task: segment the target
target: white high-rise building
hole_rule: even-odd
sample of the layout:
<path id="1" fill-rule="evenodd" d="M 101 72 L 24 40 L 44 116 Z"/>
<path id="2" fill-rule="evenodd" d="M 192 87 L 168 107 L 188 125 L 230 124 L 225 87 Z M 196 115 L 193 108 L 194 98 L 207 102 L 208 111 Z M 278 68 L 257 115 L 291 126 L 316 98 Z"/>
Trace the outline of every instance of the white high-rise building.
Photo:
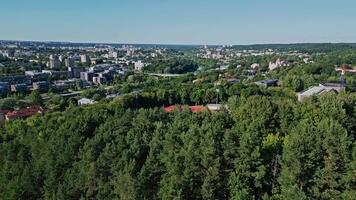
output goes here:
<path id="1" fill-rule="evenodd" d="M 65 66 L 68 67 L 73 67 L 74 65 L 74 59 L 70 58 L 66 58 L 65 61 Z"/>
<path id="2" fill-rule="evenodd" d="M 141 71 L 142 69 L 145 65 L 142 61 L 136 61 L 138 62 L 134 62 L 134 67 L 136 71 Z"/>
<path id="3" fill-rule="evenodd" d="M 116 51 L 115 50 L 112 54 L 113 58 L 118 58 L 119 56 L 118 52 Z"/>
<path id="4" fill-rule="evenodd" d="M 61 64 L 60 60 L 59 60 L 58 56 L 54 55 L 50 55 L 49 66 L 51 69 L 55 68 L 59 68 Z"/>
<path id="5" fill-rule="evenodd" d="M 82 55 L 80 56 L 81 60 L 81 63 L 90 63 L 90 59 L 88 55 Z"/>
<path id="6" fill-rule="evenodd" d="M 58 57 L 60 62 L 63 62 L 65 57 L 61 55 Z"/>
<path id="7" fill-rule="evenodd" d="M 131 48 L 127 50 L 126 53 L 127 56 L 134 56 L 135 52 L 135 50 Z"/>

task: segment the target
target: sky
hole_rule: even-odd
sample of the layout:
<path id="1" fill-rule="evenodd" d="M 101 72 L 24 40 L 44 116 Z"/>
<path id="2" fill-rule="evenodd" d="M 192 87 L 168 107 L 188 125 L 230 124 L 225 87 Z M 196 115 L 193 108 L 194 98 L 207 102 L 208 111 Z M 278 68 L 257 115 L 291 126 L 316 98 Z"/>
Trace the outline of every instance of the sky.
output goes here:
<path id="1" fill-rule="evenodd" d="M 283 43 L 356 42 L 356 0 L 0 0 L 0 40 L 62 41 L 73 42 L 126 43 L 151 44 L 258 44 L 275 43 Z"/>

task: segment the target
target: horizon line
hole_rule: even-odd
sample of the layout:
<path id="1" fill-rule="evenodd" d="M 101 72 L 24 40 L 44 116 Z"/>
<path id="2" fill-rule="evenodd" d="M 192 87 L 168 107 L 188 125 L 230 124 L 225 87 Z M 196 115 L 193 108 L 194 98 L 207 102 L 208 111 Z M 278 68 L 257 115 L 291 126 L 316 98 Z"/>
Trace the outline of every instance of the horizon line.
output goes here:
<path id="1" fill-rule="evenodd" d="M 6 42 L 20 42 L 49 43 L 58 43 L 79 44 L 89 44 L 118 45 L 151 45 L 172 46 L 174 45 L 179 46 L 205 46 L 203 45 L 212 46 L 248 46 L 269 45 L 287 45 L 308 44 L 356 44 L 356 40 L 355 42 L 347 42 L 343 41 L 337 42 L 287 42 L 265 43 L 258 43 L 236 44 L 208 44 L 186 43 L 148 43 L 142 42 L 144 43 L 134 42 L 94 42 L 96 41 L 88 42 L 79 41 L 53 40 L 28 40 L 0 39 L 1 42 L 5 41 Z"/>

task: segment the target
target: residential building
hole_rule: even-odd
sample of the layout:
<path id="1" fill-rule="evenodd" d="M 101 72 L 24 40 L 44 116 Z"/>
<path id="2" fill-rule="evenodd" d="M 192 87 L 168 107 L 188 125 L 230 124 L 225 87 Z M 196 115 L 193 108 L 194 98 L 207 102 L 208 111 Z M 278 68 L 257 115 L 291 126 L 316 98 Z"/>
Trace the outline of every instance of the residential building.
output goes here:
<path id="1" fill-rule="evenodd" d="M 50 55 L 49 66 L 51 69 L 59 68 L 61 64 L 60 60 L 59 60 L 58 56 L 54 55 Z"/>
<path id="2" fill-rule="evenodd" d="M 92 82 L 94 75 L 94 73 L 92 72 L 80 72 L 80 79 L 83 80 L 90 82 Z"/>
<path id="3" fill-rule="evenodd" d="M 118 54 L 119 56 L 118 52 L 112 49 L 113 50 L 110 50 L 108 54 L 108 58 L 118 58 Z"/>
<path id="4" fill-rule="evenodd" d="M 297 94 L 298 98 L 298 101 L 302 101 L 307 97 L 319 95 L 326 92 L 334 91 L 334 92 L 338 93 L 345 90 L 345 88 L 342 84 L 334 83 L 321 83 L 317 86 L 315 86 L 308 89 Z"/>
<path id="5" fill-rule="evenodd" d="M 68 77 L 71 78 L 80 78 L 81 72 L 84 72 L 85 71 L 84 67 L 68 67 Z"/>
<path id="6" fill-rule="evenodd" d="M 8 111 L 5 115 L 5 119 L 8 120 L 13 120 L 17 119 L 26 118 L 32 116 L 36 114 L 43 114 L 44 112 L 43 108 L 42 107 L 38 107 L 34 106 L 35 107 L 30 107 L 22 109 L 9 112 Z"/>
<path id="7" fill-rule="evenodd" d="M 49 83 L 46 81 L 38 81 L 40 82 L 35 82 L 32 84 L 33 88 L 33 90 L 37 90 L 41 92 L 45 92 L 48 91 L 49 87 Z"/>
<path id="8" fill-rule="evenodd" d="M 90 63 L 91 61 L 89 56 L 87 55 L 81 55 L 80 57 L 81 63 Z"/>
<path id="9" fill-rule="evenodd" d="M 202 112 L 208 109 L 206 108 L 208 107 L 202 106 L 189 106 L 189 110 L 193 113 L 197 113 Z M 168 113 L 172 112 L 176 110 L 182 110 L 185 108 L 182 106 L 171 105 L 171 106 L 164 107 L 164 111 Z"/>
<path id="10" fill-rule="evenodd" d="M 65 58 L 63 55 L 60 55 L 58 58 L 60 62 L 63 62 Z"/>
<path id="11" fill-rule="evenodd" d="M 25 71 L 25 75 L 28 76 L 30 76 L 32 80 L 35 79 L 47 79 L 50 75 L 47 73 L 45 73 L 33 70 L 34 71 Z"/>
<path id="12" fill-rule="evenodd" d="M 126 55 L 130 57 L 130 56 L 134 56 L 135 52 L 135 50 L 130 48 L 130 50 L 129 48 L 126 52 Z"/>
<path id="13" fill-rule="evenodd" d="M 24 83 L 19 83 L 21 84 L 15 84 L 11 85 L 11 91 L 14 92 L 25 92 L 29 91 L 29 89 L 28 85 Z"/>
<path id="14" fill-rule="evenodd" d="M 92 80 L 93 83 L 96 84 L 103 84 L 107 82 L 107 81 L 106 77 L 102 76 L 94 76 Z"/>
<path id="15" fill-rule="evenodd" d="M 254 64 L 250 64 L 252 65 L 250 66 L 252 69 L 256 69 L 260 67 L 260 64 L 256 63 L 252 63 Z"/>
<path id="16" fill-rule="evenodd" d="M 31 82 L 31 77 L 27 75 L 14 75 L 10 76 L 6 76 L 0 77 L 0 82 L 8 82 L 10 84 L 29 83 L 28 84 L 32 83 Z"/>
<path id="17" fill-rule="evenodd" d="M 145 65 L 140 59 L 139 61 L 135 62 L 134 63 L 134 69 L 137 71 L 141 71 L 142 69 Z"/>
<path id="18" fill-rule="evenodd" d="M 78 106 L 89 105 L 95 104 L 96 102 L 94 100 L 86 98 L 82 98 L 78 100 Z"/>
<path id="19" fill-rule="evenodd" d="M 207 106 L 208 110 L 214 112 L 215 111 L 219 111 L 223 108 L 221 104 L 207 104 Z"/>
<path id="20" fill-rule="evenodd" d="M 11 58 L 13 58 L 15 55 L 15 50 L 13 49 L 8 49 L 8 51 L 7 49 L 3 55 L 6 57 Z"/>
<path id="21" fill-rule="evenodd" d="M 70 67 L 74 67 L 75 64 L 74 59 L 70 58 L 66 58 L 65 61 L 65 66 L 69 68 Z"/>
<path id="22" fill-rule="evenodd" d="M 263 80 L 255 82 L 256 85 L 261 86 L 266 88 L 268 87 L 277 86 L 278 80 L 276 79 L 272 79 L 268 80 Z"/>
<path id="23" fill-rule="evenodd" d="M 75 87 L 76 85 L 76 81 L 78 80 L 74 79 L 69 79 L 67 80 L 59 80 L 54 82 L 53 87 L 58 90 L 64 90 Z"/>

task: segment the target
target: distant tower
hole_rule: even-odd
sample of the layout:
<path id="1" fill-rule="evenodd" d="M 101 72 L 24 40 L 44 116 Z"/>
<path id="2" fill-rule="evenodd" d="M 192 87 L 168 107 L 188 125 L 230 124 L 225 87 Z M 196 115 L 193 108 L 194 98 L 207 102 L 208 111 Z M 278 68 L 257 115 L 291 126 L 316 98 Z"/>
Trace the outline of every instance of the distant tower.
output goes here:
<path id="1" fill-rule="evenodd" d="M 49 60 L 50 60 L 49 62 L 49 66 L 51 69 L 58 68 L 59 68 L 61 64 L 59 59 L 58 56 L 52 55 L 50 55 Z"/>
<path id="2" fill-rule="evenodd" d="M 90 59 L 88 55 L 82 55 L 80 56 L 81 60 L 81 63 L 89 63 L 90 61 Z"/>
<path id="3" fill-rule="evenodd" d="M 65 61 L 65 66 L 68 67 L 74 67 L 74 60 L 71 58 L 66 58 Z"/>

